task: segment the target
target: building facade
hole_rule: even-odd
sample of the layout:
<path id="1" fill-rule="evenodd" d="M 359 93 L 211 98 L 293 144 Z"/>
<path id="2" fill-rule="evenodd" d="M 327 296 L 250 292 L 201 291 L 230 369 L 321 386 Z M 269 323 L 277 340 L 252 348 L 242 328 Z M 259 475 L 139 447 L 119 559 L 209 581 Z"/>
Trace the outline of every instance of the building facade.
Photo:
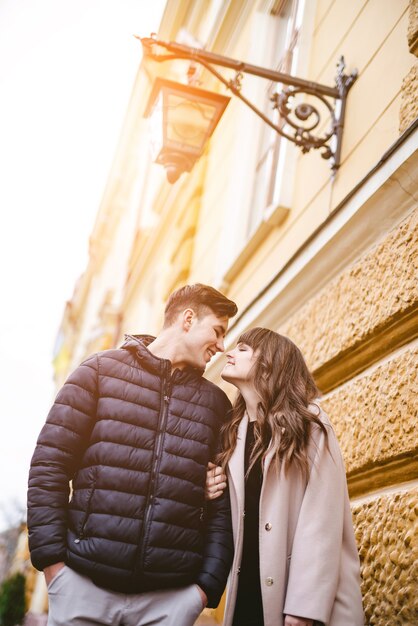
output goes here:
<path id="1" fill-rule="evenodd" d="M 184 174 L 173 186 L 167 182 L 163 168 L 151 162 L 148 150 L 148 123 L 143 115 L 156 75 L 186 83 L 189 62 L 175 61 L 159 64 L 144 60 L 139 68 L 117 153 L 90 241 L 90 260 L 65 311 L 54 355 L 57 386 L 88 353 L 121 344 L 125 332 L 157 333 L 162 321 L 164 302 L 172 290 L 189 281 L 212 284 L 238 303 L 239 311 L 227 335 L 227 347 L 232 346 L 244 329 L 263 325 L 287 335 L 301 348 L 323 394 L 323 404 L 335 426 L 345 460 L 355 528 L 362 565 L 362 587 L 367 624 L 374 626 L 418 624 L 417 519 L 418 504 L 417 373 L 418 330 L 417 245 L 418 154 L 417 105 L 418 2 L 411 0 L 168 0 L 158 34 L 159 40 L 176 41 L 332 86 L 338 59 L 343 54 L 349 71 L 357 68 L 358 76 L 348 95 L 340 168 L 335 177 L 317 151 L 305 154 L 270 128 L 237 98 L 232 98 L 203 156 L 189 174 Z M 274 116 L 269 99 L 278 86 L 254 77 L 244 77 L 243 93 L 265 113 Z M 203 71 L 198 77 L 203 88 L 226 94 L 217 80 Z M 209 367 L 206 375 L 219 384 L 222 356 Z M 212 616 L 221 624 L 222 606 Z"/>

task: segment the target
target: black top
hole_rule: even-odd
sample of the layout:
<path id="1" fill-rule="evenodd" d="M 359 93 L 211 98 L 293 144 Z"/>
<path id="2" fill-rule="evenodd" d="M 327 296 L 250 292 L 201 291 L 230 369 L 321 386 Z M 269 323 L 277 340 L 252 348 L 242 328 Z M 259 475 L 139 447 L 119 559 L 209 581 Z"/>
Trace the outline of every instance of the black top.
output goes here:
<path id="1" fill-rule="evenodd" d="M 264 626 L 260 582 L 259 559 L 259 504 L 262 482 L 261 458 L 259 458 L 252 468 L 245 482 L 245 508 L 244 527 L 243 548 L 233 626 Z M 247 473 L 251 451 L 254 445 L 254 422 L 249 422 L 248 427 L 245 448 L 245 474 Z"/>

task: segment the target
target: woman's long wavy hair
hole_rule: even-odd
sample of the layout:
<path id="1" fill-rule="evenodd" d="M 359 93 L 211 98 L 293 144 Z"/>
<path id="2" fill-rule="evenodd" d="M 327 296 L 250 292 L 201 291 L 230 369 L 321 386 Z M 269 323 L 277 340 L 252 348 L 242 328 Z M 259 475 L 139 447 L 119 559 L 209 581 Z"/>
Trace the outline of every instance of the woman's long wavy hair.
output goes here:
<path id="1" fill-rule="evenodd" d="M 275 452 L 274 461 L 278 470 L 283 465 L 286 474 L 293 464 L 302 472 L 303 476 L 307 479 L 309 474 L 309 464 L 307 451 L 312 425 L 317 425 L 327 437 L 327 431 L 321 420 L 308 407 L 320 394 L 311 374 L 299 349 L 291 340 L 271 330 L 263 328 L 253 328 L 241 335 L 237 343 L 245 344 L 254 350 L 256 359 L 250 374 L 250 378 L 260 399 L 257 408 L 256 422 L 254 426 L 254 446 L 251 453 L 247 474 L 260 456 L 263 463 L 268 450 L 273 448 Z M 246 408 L 243 396 L 239 392 L 232 409 L 231 419 L 224 425 L 221 433 L 222 449 L 217 460 L 224 470 L 236 446 L 238 427 Z"/>

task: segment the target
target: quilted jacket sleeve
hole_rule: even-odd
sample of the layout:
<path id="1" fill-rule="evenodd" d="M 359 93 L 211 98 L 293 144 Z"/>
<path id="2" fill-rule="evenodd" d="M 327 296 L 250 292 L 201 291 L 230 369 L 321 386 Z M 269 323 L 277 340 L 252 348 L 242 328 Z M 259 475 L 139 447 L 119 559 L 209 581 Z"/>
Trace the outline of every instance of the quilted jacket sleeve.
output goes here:
<path id="1" fill-rule="evenodd" d="M 98 367 L 98 356 L 94 355 L 81 364 L 69 377 L 59 392 L 49 413 L 45 424 L 39 436 L 30 466 L 28 496 L 28 521 L 29 545 L 33 566 L 41 571 L 47 566 L 66 559 L 67 508 L 69 497 L 69 482 L 76 472 L 94 423 L 97 401 Z"/>
<path id="2" fill-rule="evenodd" d="M 232 562 L 233 554 L 233 543 L 229 494 L 228 489 L 226 489 L 223 495 L 215 500 L 208 502 L 207 513 L 207 527 L 206 542 L 201 572 L 199 574 L 196 582 L 205 592 L 208 597 L 208 608 L 214 608 L 218 605 L 226 584 L 227 579 Z"/>
<path id="3" fill-rule="evenodd" d="M 228 487 L 219 498 L 207 502 L 206 517 L 206 540 L 202 567 L 196 582 L 205 592 L 208 598 L 208 608 L 214 608 L 218 605 L 225 587 L 233 559 L 233 538 L 229 492 Z M 228 413 L 231 406 L 225 395 L 224 410 L 225 417 Z"/>

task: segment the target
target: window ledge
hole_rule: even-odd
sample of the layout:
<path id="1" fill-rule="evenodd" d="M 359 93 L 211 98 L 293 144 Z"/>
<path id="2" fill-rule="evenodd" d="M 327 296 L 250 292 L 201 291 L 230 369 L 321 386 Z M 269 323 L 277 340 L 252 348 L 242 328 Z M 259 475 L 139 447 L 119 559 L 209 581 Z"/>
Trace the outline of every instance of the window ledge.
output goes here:
<path id="1" fill-rule="evenodd" d="M 283 224 L 290 212 L 290 208 L 279 205 L 272 204 L 265 209 L 263 214 L 263 218 L 248 240 L 247 240 L 234 261 L 226 273 L 224 274 L 221 287 L 225 290 L 227 290 L 236 277 L 246 264 L 260 245 L 263 240 L 275 229 Z"/>

